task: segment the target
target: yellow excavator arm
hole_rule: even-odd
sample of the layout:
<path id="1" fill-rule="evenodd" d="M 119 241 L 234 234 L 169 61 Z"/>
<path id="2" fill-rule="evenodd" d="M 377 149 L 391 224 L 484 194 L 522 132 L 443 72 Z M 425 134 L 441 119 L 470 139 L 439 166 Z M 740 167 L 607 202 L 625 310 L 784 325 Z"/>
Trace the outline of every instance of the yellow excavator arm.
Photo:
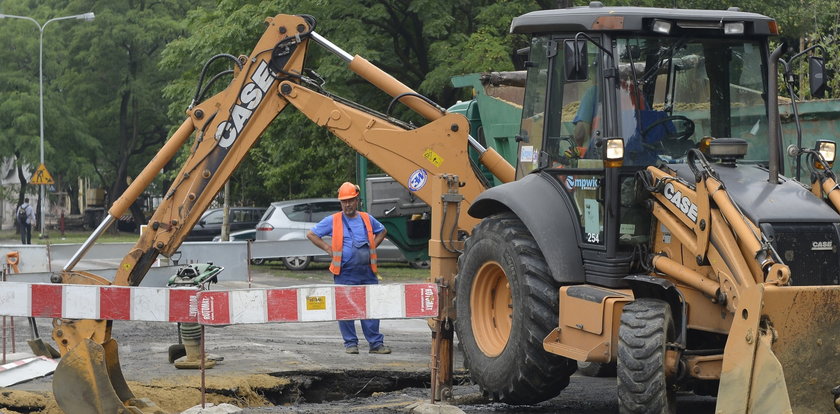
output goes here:
<path id="1" fill-rule="evenodd" d="M 468 135 L 470 125 L 462 115 L 450 114 L 360 57 L 350 55 L 313 31 L 314 21 L 310 16 L 280 15 L 266 19 L 267 27 L 250 56 L 239 58 L 233 81 L 225 90 L 202 102 L 194 102 L 187 111 L 188 117 L 112 207 L 107 216 L 53 281 L 57 283 L 139 285 L 158 255 L 170 256 L 177 250 L 200 216 L 271 122 L 291 103 L 314 122 L 328 129 L 360 153 L 375 162 L 387 173 L 408 187 L 432 208 L 432 228 L 441 230 L 430 241 L 433 279 L 439 279 L 442 286 L 450 286 L 455 275 L 461 236 L 469 231 L 478 221 L 466 214 L 469 203 L 485 188 L 469 162 L 468 144 L 477 149 L 484 164 L 505 181 L 513 180 L 513 168 L 492 149 L 484 149 Z M 110 321 L 74 320 L 56 320 L 53 335 L 64 357 L 55 374 L 54 389 L 57 402 L 66 412 L 134 412 L 155 413 L 160 411 L 152 402 L 135 399 L 122 377 L 117 354 L 117 345 L 110 333 Z M 74 267 L 103 232 L 124 213 L 191 136 L 194 136 L 189 156 L 149 222 L 149 226 L 120 264 L 113 283 L 89 272 L 73 271 Z M 349 68 L 429 120 L 427 125 L 417 128 L 331 95 L 307 83 L 302 75 L 306 50 L 313 39 L 348 62 Z M 443 305 L 441 320 L 452 317 L 451 306 Z M 446 337 L 443 353 L 451 353 L 451 332 Z M 442 367 L 442 381 L 449 379 L 447 369 Z M 78 395 L 92 396 L 88 401 L 79 400 Z"/>

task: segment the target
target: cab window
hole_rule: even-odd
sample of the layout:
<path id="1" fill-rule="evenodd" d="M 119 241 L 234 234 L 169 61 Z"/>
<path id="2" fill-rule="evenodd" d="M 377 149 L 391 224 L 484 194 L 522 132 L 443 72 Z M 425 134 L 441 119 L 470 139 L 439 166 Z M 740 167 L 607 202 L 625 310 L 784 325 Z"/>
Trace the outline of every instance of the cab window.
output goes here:
<path id="1" fill-rule="evenodd" d="M 548 69 L 549 61 L 548 57 L 549 45 L 552 41 L 547 37 L 532 37 L 527 71 L 526 92 L 523 104 L 522 117 L 518 139 L 519 143 L 516 173 L 516 179 L 520 178 L 537 168 L 539 154 L 542 148 L 542 140 L 546 109 L 546 94 L 548 82 Z"/>

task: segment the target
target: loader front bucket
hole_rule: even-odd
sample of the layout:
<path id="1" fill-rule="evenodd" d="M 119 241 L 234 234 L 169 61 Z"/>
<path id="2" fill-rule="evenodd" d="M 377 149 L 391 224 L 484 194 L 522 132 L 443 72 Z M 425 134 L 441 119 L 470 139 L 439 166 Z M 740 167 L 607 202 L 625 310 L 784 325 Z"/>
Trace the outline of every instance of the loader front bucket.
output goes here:
<path id="1" fill-rule="evenodd" d="M 716 412 L 733 413 L 762 413 L 766 412 L 806 414 L 815 413 L 828 413 L 840 411 L 835 402 L 836 396 L 833 391 L 840 383 L 840 286 L 781 287 L 768 285 L 758 285 L 746 292 L 742 297 L 726 344 Z"/>
<path id="2" fill-rule="evenodd" d="M 89 339 L 85 340 L 62 357 L 55 371 L 53 381 L 53 393 L 59 407 L 66 413 L 111 414 L 116 413 L 145 413 L 164 414 L 159 408 L 145 399 L 135 399 L 124 379 L 120 369 L 116 340 L 110 339 L 102 346 Z"/>

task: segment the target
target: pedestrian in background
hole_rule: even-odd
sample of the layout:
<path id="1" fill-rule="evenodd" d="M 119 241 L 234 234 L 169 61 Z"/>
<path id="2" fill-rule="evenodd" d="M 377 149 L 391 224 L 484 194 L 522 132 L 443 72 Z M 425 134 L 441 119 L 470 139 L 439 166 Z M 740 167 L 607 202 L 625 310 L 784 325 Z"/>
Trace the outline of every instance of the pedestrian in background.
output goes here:
<path id="1" fill-rule="evenodd" d="M 31 244 L 31 228 L 35 221 L 34 209 L 32 207 L 29 203 L 29 199 L 25 197 L 23 204 L 20 205 L 17 210 L 17 216 L 21 237 L 21 244 Z"/>
<path id="2" fill-rule="evenodd" d="M 333 274 L 335 283 L 343 285 L 359 285 L 378 284 L 376 248 L 384 239 L 387 232 L 380 222 L 365 212 L 358 211 L 360 187 L 349 182 L 345 182 L 339 187 L 338 196 L 342 211 L 326 217 L 314 226 L 307 234 L 307 238 L 319 248 L 327 252 L 331 257 L 330 270 Z M 369 344 L 369 354 L 391 354 L 391 349 L 384 345 L 384 337 L 379 331 L 379 320 L 369 319 L 360 321 L 364 335 Z M 339 321 L 339 327 L 344 341 L 345 353 L 358 354 L 358 341 L 354 320 Z M 332 236 L 331 244 L 327 244 L 322 238 L 328 236 Z"/>

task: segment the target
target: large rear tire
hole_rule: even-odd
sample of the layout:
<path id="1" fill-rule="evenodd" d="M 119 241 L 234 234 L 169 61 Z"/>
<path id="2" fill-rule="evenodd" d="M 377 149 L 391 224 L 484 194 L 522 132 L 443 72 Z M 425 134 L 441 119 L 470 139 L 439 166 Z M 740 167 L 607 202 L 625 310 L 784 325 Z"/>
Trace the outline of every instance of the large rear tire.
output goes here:
<path id="1" fill-rule="evenodd" d="M 619 331 L 617 370 L 618 383 L 617 387 L 620 412 L 628 414 L 655 414 L 676 412 L 675 390 L 665 370 L 666 344 L 676 337 L 674 324 L 669 303 L 657 299 L 641 298 L 624 306 Z"/>
<path id="2" fill-rule="evenodd" d="M 532 404 L 552 398 L 568 385 L 569 378 L 576 368 L 575 361 L 546 352 L 543 347 L 543 340 L 558 324 L 558 287 L 554 285 L 545 260 L 532 235 L 517 216 L 510 212 L 485 218 L 476 228 L 468 240 L 459 264 L 459 274 L 456 280 L 456 307 L 458 318 L 455 326 L 471 377 L 489 399 L 512 404 Z"/>

